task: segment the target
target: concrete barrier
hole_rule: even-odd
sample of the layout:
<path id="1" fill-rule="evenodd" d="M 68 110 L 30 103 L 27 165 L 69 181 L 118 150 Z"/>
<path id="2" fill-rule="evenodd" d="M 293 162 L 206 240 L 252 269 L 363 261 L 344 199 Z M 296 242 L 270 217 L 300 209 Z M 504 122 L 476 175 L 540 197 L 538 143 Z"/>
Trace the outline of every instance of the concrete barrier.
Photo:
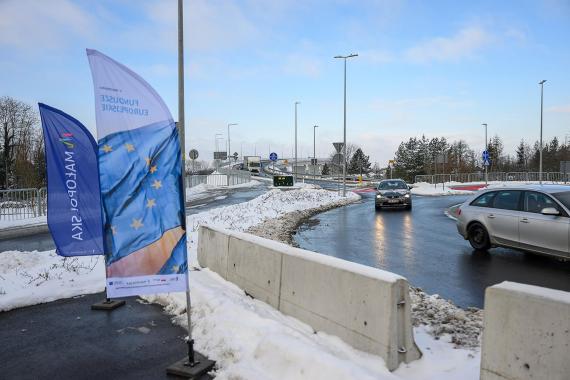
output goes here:
<path id="1" fill-rule="evenodd" d="M 484 328 L 482 347 L 481 380 L 522 380 L 531 379 L 570 380 L 570 292 L 567 292 L 511 282 L 504 282 L 486 289 Z"/>
<path id="2" fill-rule="evenodd" d="M 390 370 L 396 369 L 401 362 L 410 362 L 422 356 L 414 341 L 410 312 L 409 286 L 406 279 L 392 273 L 308 251 L 291 247 L 284 244 L 251 235 L 208 226 L 201 226 L 199 231 L 198 258 L 200 265 L 209 268 L 237 285 L 250 295 L 266 302 L 279 310 L 308 324 L 317 331 L 322 331 L 339 337 L 356 348 L 381 356 Z"/>
<path id="3" fill-rule="evenodd" d="M 32 225 L 23 225 L 5 228 L 0 230 L 0 240 L 5 240 L 23 237 L 36 235 L 42 233 L 49 232 L 48 224 L 34 224 Z"/>

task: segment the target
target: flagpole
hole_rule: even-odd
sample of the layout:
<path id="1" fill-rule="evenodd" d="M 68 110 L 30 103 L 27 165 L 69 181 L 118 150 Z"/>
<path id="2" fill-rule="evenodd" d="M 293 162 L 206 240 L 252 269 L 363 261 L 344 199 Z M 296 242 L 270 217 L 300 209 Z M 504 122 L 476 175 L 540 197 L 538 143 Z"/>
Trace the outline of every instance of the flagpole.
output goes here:
<path id="1" fill-rule="evenodd" d="M 183 227 L 186 232 L 186 204 L 185 159 L 185 124 L 184 101 L 184 55 L 183 32 L 183 0 L 178 0 L 178 124 L 177 124 L 180 142 L 182 171 L 181 172 L 183 207 Z M 191 312 L 191 299 L 190 295 L 189 284 L 187 284 L 188 288 L 186 292 L 188 335 L 188 357 L 189 365 L 192 366 L 196 365 L 193 345 L 194 343 L 192 337 Z M 187 262 L 188 264 L 188 255 Z"/>

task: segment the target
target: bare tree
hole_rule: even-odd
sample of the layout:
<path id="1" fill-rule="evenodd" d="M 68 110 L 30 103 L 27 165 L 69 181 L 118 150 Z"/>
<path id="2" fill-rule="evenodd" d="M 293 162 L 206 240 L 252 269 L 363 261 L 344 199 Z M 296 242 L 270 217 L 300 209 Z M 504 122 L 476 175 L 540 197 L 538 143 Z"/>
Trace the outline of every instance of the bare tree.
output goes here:
<path id="1" fill-rule="evenodd" d="M 38 132 L 38 116 L 35 110 L 30 105 L 7 96 L 4 96 L 0 98 L 0 145 L 2 150 L 0 168 L 1 166 L 0 177 L 1 185 L 5 188 L 24 186 L 32 184 L 29 181 L 34 177 L 33 158 L 34 158 L 33 151 L 37 143 L 43 144 L 41 137 Z"/>

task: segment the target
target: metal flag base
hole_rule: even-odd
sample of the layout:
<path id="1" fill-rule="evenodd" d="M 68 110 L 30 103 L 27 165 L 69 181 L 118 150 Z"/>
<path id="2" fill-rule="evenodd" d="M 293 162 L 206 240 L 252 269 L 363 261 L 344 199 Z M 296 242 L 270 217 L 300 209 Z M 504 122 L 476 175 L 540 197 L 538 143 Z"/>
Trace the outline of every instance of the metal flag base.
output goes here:
<path id="1" fill-rule="evenodd" d="M 193 346 L 194 340 L 187 340 L 188 348 L 188 356 L 169 366 L 166 370 L 167 374 L 178 376 L 190 379 L 199 379 L 203 375 L 210 371 L 214 367 L 215 363 L 214 361 L 208 359 L 194 350 Z"/>
<path id="2" fill-rule="evenodd" d="M 96 310 L 111 311 L 122 306 L 126 303 L 124 300 L 112 300 L 108 298 L 105 300 L 91 305 L 91 310 Z"/>

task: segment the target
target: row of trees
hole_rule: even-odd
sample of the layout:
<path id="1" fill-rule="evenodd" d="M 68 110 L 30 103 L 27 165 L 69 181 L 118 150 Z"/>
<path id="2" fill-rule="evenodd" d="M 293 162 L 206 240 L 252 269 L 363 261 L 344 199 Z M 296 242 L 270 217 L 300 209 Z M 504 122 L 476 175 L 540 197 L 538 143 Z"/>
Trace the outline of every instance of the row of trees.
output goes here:
<path id="1" fill-rule="evenodd" d="M 477 172 L 484 170 L 481 154 L 483 152 L 476 152 L 463 140 L 454 141 L 450 143 L 443 137 L 427 138 L 423 136 L 419 138 L 414 137 L 400 144 L 395 154 L 394 171 L 394 176 L 400 177 L 410 181 L 417 175 L 423 175 Z M 503 141 L 499 136 L 495 135 L 489 139 L 488 148 L 491 163 L 488 170 L 508 172 L 515 171 L 539 171 L 540 144 L 536 141 L 532 146 L 526 141 L 522 139 L 517 147 L 514 155 L 505 153 Z M 552 171 L 556 172 L 560 170 L 560 161 L 570 160 L 570 145 L 561 144 L 555 136 L 550 142 L 546 142 L 543 147 L 543 171 Z"/>
<path id="2" fill-rule="evenodd" d="M 38 114 L 33 106 L 4 95 L 0 100 L 0 188 L 4 189 L 13 188 L 42 187 L 46 185 L 45 152 Z"/>

